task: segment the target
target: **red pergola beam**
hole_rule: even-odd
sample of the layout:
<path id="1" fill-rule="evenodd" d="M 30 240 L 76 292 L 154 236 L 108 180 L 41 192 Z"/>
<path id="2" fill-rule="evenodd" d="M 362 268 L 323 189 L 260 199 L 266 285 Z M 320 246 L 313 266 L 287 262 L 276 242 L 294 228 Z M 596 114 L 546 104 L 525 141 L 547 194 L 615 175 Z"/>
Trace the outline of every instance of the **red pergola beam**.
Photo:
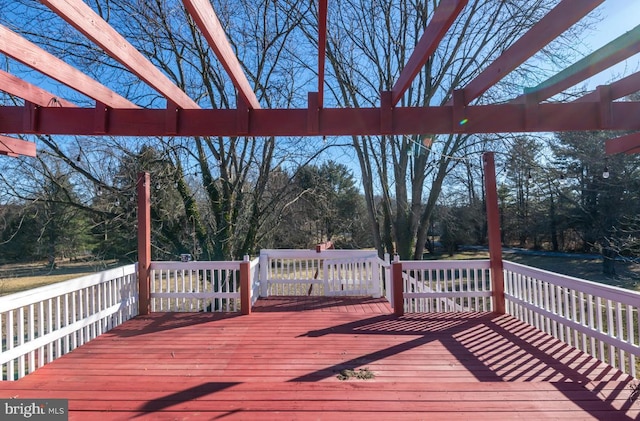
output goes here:
<path id="1" fill-rule="evenodd" d="M 468 2 L 468 0 L 442 0 L 436 9 L 431 19 L 411 56 L 408 60 L 392 90 L 392 105 L 395 106 L 400 100 L 415 78 L 427 61 L 432 55 L 446 33 Z"/>
<path id="2" fill-rule="evenodd" d="M 319 0 L 318 19 L 318 98 L 318 108 L 323 108 L 325 68 L 326 50 L 327 30 L 328 8 L 328 0 Z"/>
<path id="3" fill-rule="evenodd" d="M 36 147 L 35 143 L 0 135 L 0 155 L 6 155 L 14 157 L 21 156 L 36 157 Z"/>
<path id="4" fill-rule="evenodd" d="M 490 88 L 561 34 L 605 0 L 564 0 L 548 13 L 526 33 L 508 48 L 491 64 L 464 88 L 465 105 L 477 98 Z"/>
<path id="5" fill-rule="evenodd" d="M 0 70 L 0 90 L 27 101 L 42 107 L 54 106 L 71 107 L 75 107 L 76 105 L 70 102 L 60 98 L 47 91 L 29 83 L 7 72 Z"/>
<path id="6" fill-rule="evenodd" d="M 616 100 L 639 91 L 640 91 L 640 71 L 635 73 L 608 85 L 604 85 L 609 87 L 610 100 Z M 599 101 L 599 95 L 597 90 L 595 90 L 575 100 L 574 102 L 580 102 Z"/>
<path id="7" fill-rule="evenodd" d="M 113 58 L 125 66 L 140 79 L 159 92 L 166 98 L 179 107 L 185 109 L 196 109 L 200 107 L 121 35 L 81 0 L 41 0 L 41 2 L 52 10 L 102 49 Z"/>
<path id="8" fill-rule="evenodd" d="M 525 89 L 525 95 L 535 95 L 536 101 L 542 101 L 577 84 L 586 79 L 599 73 L 639 52 L 640 52 L 640 26 L 637 27 L 621 36 L 548 79 L 535 87 Z M 516 99 L 516 101 L 521 100 L 522 96 Z"/>
<path id="9" fill-rule="evenodd" d="M 212 6 L 209 0 L 183 0 L 184 5 L 205 37 L 231 79 L 238 92 L 238 94 L 250 109 L 259 109 L 261 108 L 254 91 L 251 87 L 234 51 L 231 46 Z"/>
<path id="10" fill-rule="evenodd" d="M 640 153 L 640 132 L 631 134 L 608 140 L 605 143 L 605 151 L 607 155 L 611 155 L 619 153 L 631 154 Z"/>
<path id="11" fill-rule="evenodd" d="M 315 135 L 324 136 L 435 133 L 491 133 L 576 131 L 591 130 L 640 130 L 640 102 L 612 102 L 607 112 L 607 119 L 602 119 L 603 111 L 600 102 L 585 102 L 581 103 L 541 103 L 532 111 L 523 104 L 501 104 L 464 107 L 464 125 L 453 106 L 427 107 L 397 107 L 385 115 L 380 108 L 323 108 L 318 111 L 319 123 L 311 133 L 307 120 L 308 109 L 266 109 L 254 110 L 250 113 L 246 126 L 238 126 L 239 112 L 247 119 L 246 111 L 218 109 L 183 110 L 175 125 L 168 128 L 165 109 L 106 109 L 104 118 L 108 125 L 95 127 L 95 108 L 40 108 L 34 113 L 25 112 L 25 107 L 0 107 L 0 133 L 36 133 L 78 135 L 163 136 L 304 136 Z"/>
<path id="12" fill-rule="evenodd" d="M 74 89 L 95 100 L 113 108 L 139 108 L 139 107 L 83 73 L 13 32 L 4 26 L 0 24 L 0 52 L 5 54 L 26 65 Z"/>

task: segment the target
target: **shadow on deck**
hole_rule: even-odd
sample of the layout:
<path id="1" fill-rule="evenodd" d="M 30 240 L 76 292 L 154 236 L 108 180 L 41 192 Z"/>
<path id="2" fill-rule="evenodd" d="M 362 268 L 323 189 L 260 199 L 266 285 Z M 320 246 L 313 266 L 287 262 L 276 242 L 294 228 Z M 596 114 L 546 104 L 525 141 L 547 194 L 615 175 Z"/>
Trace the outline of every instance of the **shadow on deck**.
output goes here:
<path id="1" fill-rule="evenodd" d="M 633 420 L 640 414 L 640 404 L 632 401 L 634 381 L 629 376 L 509 316 L 499 316 L 489 313 L 421 313 L 395 317 L 384 299 L 344 297 L 273 297 L 258 300 L 251 316 L 208 313 L 157 313 L 127 322 L 19 381 L 0 383 L 0 397 L 69 399 L 70 419 L 197 419 L 324 419 L 413 420 L 554 419 Z M 341 372 L 363 370 L 374 375 L 370 380 L 339 380 Z"/>

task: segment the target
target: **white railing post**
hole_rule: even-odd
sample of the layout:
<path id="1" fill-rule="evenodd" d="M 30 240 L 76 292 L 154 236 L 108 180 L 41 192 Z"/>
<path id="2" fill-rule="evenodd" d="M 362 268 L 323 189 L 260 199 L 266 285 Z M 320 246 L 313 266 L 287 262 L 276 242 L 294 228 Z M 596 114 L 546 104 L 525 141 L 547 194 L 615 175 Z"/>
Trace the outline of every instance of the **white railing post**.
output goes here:
<path id="1" fill-rule="evenodd" d="M 370 260 L 371 271 L 372 283 L 372 288 L 371 295 L 375 298 L 380 298 L 382 295 L 382 284 L 380 280 L 380 268 L 381 266 L 379 262 L 380 259 L 376 256 Z"/>
<path id="2" fill-rule="evenodd" d="M 269 264 L 270 264 L 269 260 L 269 256 L 266 251 L 261 251 L 259 256 L 260 278 L 260 287 L 261 289 L 260 296 L 265 298 L 269 296 Z"/>

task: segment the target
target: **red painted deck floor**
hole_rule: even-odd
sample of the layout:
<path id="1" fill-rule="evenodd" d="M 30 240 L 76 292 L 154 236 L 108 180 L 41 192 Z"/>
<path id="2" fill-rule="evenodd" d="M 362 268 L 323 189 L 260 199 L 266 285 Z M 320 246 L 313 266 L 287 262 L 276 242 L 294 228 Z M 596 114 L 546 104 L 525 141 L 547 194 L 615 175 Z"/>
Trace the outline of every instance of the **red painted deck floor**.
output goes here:
<path id="1" fill-rule="evenodd" d="M 368 298 L 290 298 L 259 299 L 251 316 L 204 313 L 158 313 L 130 321 L 18 381 L 0 383 L 0 396 L 22 398 L 68 398 L 71 420 L 295 420 L 550 420 L 636 420 L 640 415 L 640 401 L 633 402 L 634 379 L 508 316 L 472 313 L 454 314 L 411 314 L 396 318 L 384 300 Z M 371 372 L 374 378 L 339 380 L 339 374 L 359 373 Z"/>

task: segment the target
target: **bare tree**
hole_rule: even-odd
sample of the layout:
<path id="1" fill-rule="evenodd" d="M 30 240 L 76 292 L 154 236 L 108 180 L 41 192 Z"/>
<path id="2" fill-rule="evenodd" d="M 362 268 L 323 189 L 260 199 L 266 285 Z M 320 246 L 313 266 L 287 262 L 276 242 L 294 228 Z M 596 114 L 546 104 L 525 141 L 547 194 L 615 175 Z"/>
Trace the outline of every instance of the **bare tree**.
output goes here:
<path id="1" fill-rule="evenodd" d="M 280 165 L 298 166 L 314 158 L 323 146 L 307 148 L 292 139 L 233 137 L 158 138 L 143 142 L 117 138 L 104 139 L 111 146 L 108 153 L 101 154 L 100 140 L 45 138 L 41 139 L 44 149 L 59 157 L 85 180 L 94 192 L 101 188 L 118 193 L 124 186 L 113 185 L 114 173 L 127 159 L 140 153 L 145 143 L 155 149 L 164 163 L 162 180 L 177 192 L 182 204 L 174 209 L 183 232 L 175 237 L 176 242 L 198 243 L 192 247 L 208 259 L 231 259 L 253 252 L 261 237 L 269 230 L 270 213 L 276 213 L 284 201 L 277 198 L 287 193 L 285 185 L 280 193 L 266 193 L 276 184 L 268 182 L 272 170 Z M 115 27 L 129 41 L 203 108 L 235 108 L 236 92 L 227 75 L 181 2 L 177 0 L 144 2 L 133 0 L 90 1 L 94 10 Z M 216 2 L 215 7 L 260 102 L 267 107 L 290 107 L 300 98 L 299 93 L 307 78 L 299 76 L 302 70 L 292 66 L 294 54 L 300 54 L 295 30 L 305 7 L 289 8 L 269 0 L 223 0 Z M 0 20 L 16 23 L 14 28 L 43 47 L 103 82 L 116 92 L 144 107 L 163 107 L 164 99 L 41 5 L 27 0 L 14 2 L 2 1 L 1 5 L 7 12 Z M 106 174 L 105 156 L 120 161 L 111 166 L 111 174 Z M 168 227 L 166 219 L 161 226 L 166 238 Z M 87 104 L 87 99 L 75 96 L 74 101 Z M 74 95 L 63 90 L 64 95 Z"/>
<path id="2" fill-rule="evenodd" d="M 402 258 L 422 258 L 428 228 L 446 177 L 457 164 L 477 153 L 484 140 L 465 134 L 439 135 L 418 133 L 410 136 L 359 136 L 351 138 L 361 170 L 363 186 L 378 252 L 398 253 Z M 375 106 L 381 92 L 390 90 L 433 13 L 438 2 L 413 0 L 339 0 L 331 3 L 327 56 L 330 68 L 327 82 L 334 102 L 342 106 Z M 551 0 L 525 1 L 499 1 L 480 0 L 470 2 L 402 99 L 400 106 L 415 106 L 443 105 L 451 99 L 452 91 L 465 85 L 558 2 Z M 546 57 L 553 57 L 555 64 L 566 61 L 559 53 L 570 54 L 566 49 L 542 50 L 541 60 L 522 66 L 511 76 L 485 94 L 484 98 L 503 100 L 507 94 L 521 94 L 525 78 L 532 84 L 544 76 L 540 71 Z M 565 40 L 575 36 L 572 32 L 564 35 Z M 307 33 L 311 40 L 316 34 Z"/>

